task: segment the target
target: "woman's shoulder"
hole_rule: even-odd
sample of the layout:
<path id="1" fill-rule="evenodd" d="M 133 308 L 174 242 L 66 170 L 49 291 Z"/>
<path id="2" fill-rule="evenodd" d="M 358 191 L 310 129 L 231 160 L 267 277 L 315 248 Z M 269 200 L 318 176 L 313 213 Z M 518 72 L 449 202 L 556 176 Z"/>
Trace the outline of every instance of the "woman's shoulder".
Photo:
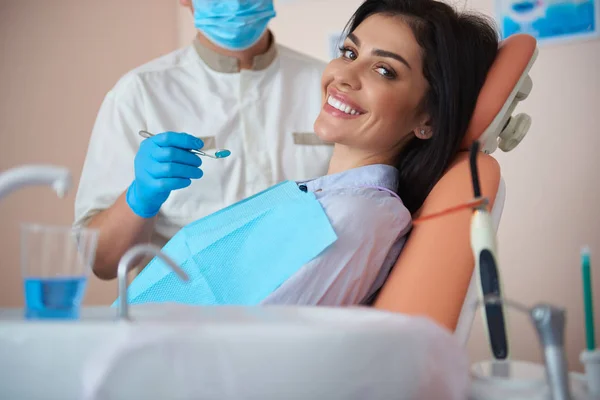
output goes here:
<path id="1" fill-rule="evenodd" d="M 365 186 L 359 186 L 355 187 L 344 187 L 324 190 L 322 196 L 318 196 L 319 201 L 323 203 L 339 205 L 346 205 L 350 209 L 363 207 L 366 203 L 372 206 L 383 206 L 397 210 L 407 210 L 399 196 L 393 194 L 386 190 L 382 190 L 375 187 Z"/>
<path id="2" fill-rule="evenodd" d="M 358 187 L 349 187 L 328 190 L 318 198 L 333 225 L 343 225 L 342 227 L 350 229 L 382 228 L 387 227 L 394 230 L 404 230 L 411 222 L 411 214 L 400 199 L 388 192 L 374 188 Z"/>

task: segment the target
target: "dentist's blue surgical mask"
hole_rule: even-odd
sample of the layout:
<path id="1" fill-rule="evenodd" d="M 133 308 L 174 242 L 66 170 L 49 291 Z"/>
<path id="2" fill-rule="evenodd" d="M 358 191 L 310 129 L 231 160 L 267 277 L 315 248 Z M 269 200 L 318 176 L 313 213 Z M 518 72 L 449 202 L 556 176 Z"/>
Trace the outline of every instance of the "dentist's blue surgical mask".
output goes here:
<path id="1" fill-rule="evenodd" d="M 231 50 L 244 50 L 255 44 L 266 30 L 269 20 L 276 15 L 272 0 L 193 0 L 195 26 L 211 41 L 221 47 Z"/>

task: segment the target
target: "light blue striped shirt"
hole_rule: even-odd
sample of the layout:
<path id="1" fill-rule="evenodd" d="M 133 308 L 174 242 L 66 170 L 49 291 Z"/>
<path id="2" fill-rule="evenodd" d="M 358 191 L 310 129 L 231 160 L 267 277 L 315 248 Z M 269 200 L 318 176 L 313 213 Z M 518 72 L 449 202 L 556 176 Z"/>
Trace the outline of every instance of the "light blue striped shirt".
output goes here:
<path id="1" fill-rule="evenodd" d="M 339 239 L 317 257 L 305 265 L 264 300 L 262 304 L 323 305 L 330 306 L 354 305 L 362 303 L 377 291 L 383 284 L 399 255 L 411 226 L 411 215 L 400 199 L 388 192 L 374 187 L 379 187 L 395 192 L 397 186 L 399 171 L 391 166 L 378 164 L 353 169 L 304 182 L 298 182 L 299 185 L 305 185 L 307 190 L 313 192 L 323 207 Z"/>

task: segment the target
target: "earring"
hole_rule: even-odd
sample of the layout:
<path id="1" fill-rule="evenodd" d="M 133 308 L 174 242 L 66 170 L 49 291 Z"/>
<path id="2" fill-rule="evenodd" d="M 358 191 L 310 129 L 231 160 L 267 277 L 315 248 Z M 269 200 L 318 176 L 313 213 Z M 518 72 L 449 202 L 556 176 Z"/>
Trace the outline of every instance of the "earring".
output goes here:
<path id="1" fill-rule="evenodd" d="M 425 130 L 423 129 L 420 130 L 420 134 L 423 138 L 425 135 Z"/>

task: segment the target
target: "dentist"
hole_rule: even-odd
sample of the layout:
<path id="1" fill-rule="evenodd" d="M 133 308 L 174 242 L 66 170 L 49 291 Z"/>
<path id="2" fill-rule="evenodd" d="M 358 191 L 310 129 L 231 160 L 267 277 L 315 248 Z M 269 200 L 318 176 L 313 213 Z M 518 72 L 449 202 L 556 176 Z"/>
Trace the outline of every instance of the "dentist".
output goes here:
<path id="1" fill-rule="evenodd" d="M 154 60 L 125 74 L 107 94 L 100 108 L 92 133 L 75 202 L 75 225 L 92 227 L 100 230 L 94 273 L 103 280 L 115 278 L 119 259 L 134 244 L 150 242 L 162 247 L 179 229 L 189 223 L 269 187 L 285 179 L 306 180 L 326 174 L 333 147 L 313 134 L 313 123 L 322 105 L 320 86 L 324 63 L 277 44 L 267 24 L 275 15 L 273 0 L 179 0 L 192 11 L 198 33 L 192 44 Z M 200 148 L 207 151 L 218 148 L 230 149 L 232 155 L 225 159 L 200 158 L 189 150 Z M 145 140 L 137 134 L 141 129 L 154 133 L 154 137 Z"/>

